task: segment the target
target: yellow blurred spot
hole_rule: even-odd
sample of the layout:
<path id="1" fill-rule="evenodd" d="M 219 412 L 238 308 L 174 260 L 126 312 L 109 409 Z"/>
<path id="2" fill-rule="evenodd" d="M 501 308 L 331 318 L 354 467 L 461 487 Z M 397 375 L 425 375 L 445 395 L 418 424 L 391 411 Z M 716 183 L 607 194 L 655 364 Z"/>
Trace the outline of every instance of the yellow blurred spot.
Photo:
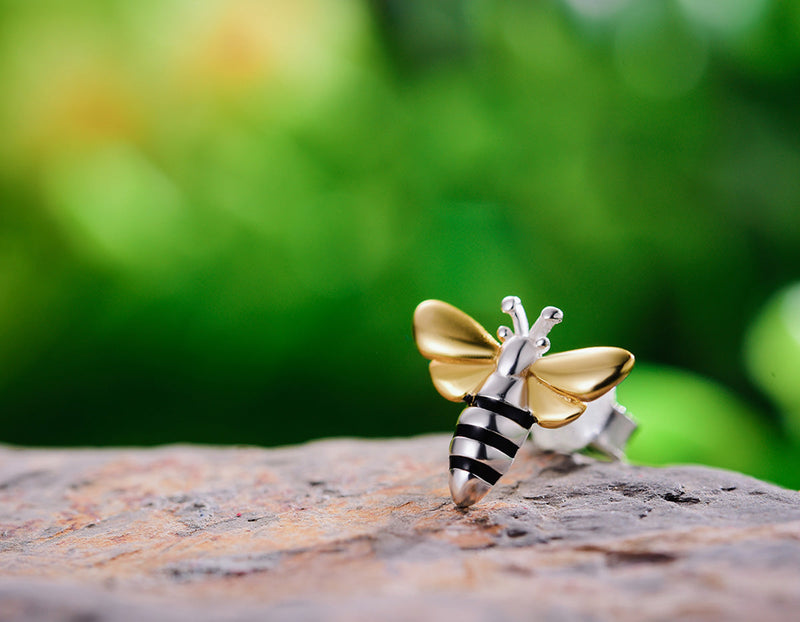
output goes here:
<path id="1" fill-rule="evenodd" d="M 175 42 L 175 80 L 190 92 L 212 92 L 224 96 L 241 96 L 253 89 L 271 86 L 311 89 L 326 84 L 342 72 L 341 55 L 345 48 L 353 43 L 353 34 L 362 26 L 353 2 L 331 4 L 317 0 L 235 0 L 204 5 L 204 11 L 191 3 Z"/>
<path id="2" fill-rule="evenodd" d="M 45 46 L 39 46 L 40 38 L 46 38 L 46 32 L 30 32 L 30 39 L 24 39 L 28 46 L 18 50 L 15 69 L 7 79 L 2 121 L 6 139 L 0 153 L 8 159 L 10 164 L 35 164 L 66 151 L 81 150 L 110 142 L 127 141 L 134 142 L 142 138 L 143 122 L 140 101 L 132 86 L 126 79 L 124 68 L 107 56 L 103 47 L 91 39 L 79 40 L 77 31 L 72 37 L 62 34 L 63 53 L 57 54 Z"/>

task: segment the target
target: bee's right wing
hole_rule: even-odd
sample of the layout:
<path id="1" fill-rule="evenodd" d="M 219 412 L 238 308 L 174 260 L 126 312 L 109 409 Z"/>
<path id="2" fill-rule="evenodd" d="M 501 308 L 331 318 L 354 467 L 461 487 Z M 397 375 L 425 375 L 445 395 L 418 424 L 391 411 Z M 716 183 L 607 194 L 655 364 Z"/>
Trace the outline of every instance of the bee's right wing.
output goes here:
<path id="1" fill-rule="evenodd" d="M 578 418 L 586 410 L 586 404 L 572 396 L 556 391 L 538 379 L 535 375 L 531 374 L 527 377 L 528 404 L 538 423 L 541 427 L 552 429 L 564 426 Z"/>
<path id="2" fill-rule="evenodd" d="M 634 363 L 633 354 L 621 348 L 607 347 L 590 347 L 542 357 L 531 365 L 527 384 L 529 406 L 539 425 L 546 428 L 557 428 L 569 423 L 581 415 L 586 407 L 585 402 L 596 400 L 622 381 L 629 373 Z"/>
<path id="3" fill-rule="evenodd" d="M 614 347 L 589 347 L 540 357 L 530 368 L 530 373 L 557 391 L 583 401 L 593 401 L 609 391 L 626 377 L 634 365 L 634 356 L 625 349 Z"/>
<path id="4" fill-rule="evenodd" d="M 482 326 L 468 315 L 453 306 L 439 300 L 427 300 L 419 304 L 414 313 L 414 334 L 417 345 L 422 355 L 431 360 L 430 371 L 435 388 L 448 400 L 460 401 L 478 389 L 494 370 L 500 346 Z"/>

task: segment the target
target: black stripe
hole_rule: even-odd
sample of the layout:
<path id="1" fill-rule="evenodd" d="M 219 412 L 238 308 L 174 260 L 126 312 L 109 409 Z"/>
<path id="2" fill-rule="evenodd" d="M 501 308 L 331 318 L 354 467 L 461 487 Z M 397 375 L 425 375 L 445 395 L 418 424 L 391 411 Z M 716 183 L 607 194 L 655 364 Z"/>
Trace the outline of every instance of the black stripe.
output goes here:
<path id="1" fill-rule="evenodd" d="M 505 437 L 498 433 L 479 426 L 464 424 L 459 424 L 456 428 L 454 437 L 463 437 L 481 442 L 502 452 L 511 458 L 514 457 L 518 449 L 517 445 Z"/>
<path id="2" fill-rule="evenodd" d="M 515 407 L 503 401 L 481 395 L 477 395 L 473 402 L 473 405 L 495 413 L 511 420 L 526 429 L 530 429 L 536 421 L 535 417 L 529 412 Z"/>
<path id="3" fill-rule="evenodd" d="M 451 455 L 449 459 L 450 468 L 458 468 L 473 474 L 490 484 L 494 485 L 501 476 L 501 474 L 491 467 L 477 460 L 468 457 Z"/>

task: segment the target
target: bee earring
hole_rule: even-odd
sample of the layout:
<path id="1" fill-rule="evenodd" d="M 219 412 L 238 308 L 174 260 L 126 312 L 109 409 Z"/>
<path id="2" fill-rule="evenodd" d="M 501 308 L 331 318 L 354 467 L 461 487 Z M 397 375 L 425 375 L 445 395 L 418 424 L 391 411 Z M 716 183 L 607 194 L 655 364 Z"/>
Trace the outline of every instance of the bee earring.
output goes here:
<path id="1" fill-rule="evenodd" d="M 420 352 L 431 361 L 429 368 L 435 388 L 448 400 L 468 403 L 459 418 L 450 447 L 450 489 L 453 500 L 459 507 L 467 507 L 481 500 L 511 465 L 518 449 L 525 441 L 535 424 L 534 441 L 541 450 L 573 451 L 591 445 L 613 457 L 621 457 L 625 441 L 636 426 L 615 401 L 613 388 L 625 378 L 634 364 L 634 356 L 623 348 L 593 347 L 543 356 L 551 348 L 547 333 L 564 318 L 557 307 L 545 307 L 531 328 L 519 298 L 510 295 L 502 301 L 502 311 L 512 316 L 513 330 L 503 325 L 497 330 L 502 346 L 477 322 L 457 308 L 436 299 L 421 302 L 414 314 L 414 336 Z M 588 425 L 559 430 L 585 413 Z"/>
<path id="2" fill-rule="evenodd" d="M 535 426 L 530 430 L 534 447 L 540 451 L 554 451 L 564 453 L 570 453 L 589 448 L 599 452 L 614 460 L 625 460 L 625 445 L 637 427 L 636 423 L 627 413 L 625 407 L 616 402 L 616 391 L 613 387 L 609 392 L 586 405 L 586 409 L 579 419 L 570 425 L 558 429 Z"/>

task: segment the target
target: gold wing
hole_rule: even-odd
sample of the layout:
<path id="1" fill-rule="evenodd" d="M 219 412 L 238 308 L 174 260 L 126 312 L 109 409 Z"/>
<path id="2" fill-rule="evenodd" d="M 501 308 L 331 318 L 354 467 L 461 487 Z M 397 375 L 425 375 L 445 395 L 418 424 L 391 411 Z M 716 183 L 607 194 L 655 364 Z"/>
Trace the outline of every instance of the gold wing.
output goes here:
<path id="1" fill-rule="evenodd" d="M 497 355 L 500 349 L 499 343 L 477 322 L 469 316 L 453 306 L 438 300 L 426 300 L 416 307 L 413 324 L 415 340 L 422 355 L 431 360 L 430 371 L 435 388 L 448 400 L 460 401 L 478 389 L 495 369 Z"/>
<path id="2" fill-rule="evenodd" d="M 423 356 L 429 359 L 451 362 L 484 362 L 495 359 L 500 349 L 498 342 L 477 322 L 469 316 L 453 306 L 439 300 L 426 300 L 418 305 L 414 314 L 414 335 L 419 349 Z"/>
<path id="3" fill-rule="evenodd" d="M 586 404 L 575 398 L 555 391 L 532 375 L 527 377 L 528 404 L 539 425 L 545 428 L 556 428 L 564 426 L 578 418 L 586 410 Z"/>
<path id="4" fill-rule="evenodd" d="M 544 427 L 553 428 L 560 427 L 569 423 L 582 414 L 585 406 L 582 402 L 595 400 L 621 382 L 627 376 L 634 364 L 634 356 L 624 349 L 612 347 L 592 347 L 550 355 L 540 358 L 531 366 L 528 381 L 528 403 L 539 424 Z"/>
<path id="5" fill-rule="evenodd" d="M 434 386 L 441 395 L 451 401 L 463 401 L 467 396 L 475 393 L 495 369 L 495 362 L 483 363 L 447 363 L 434 360 L 429 364 L 429 369 Z"/>

